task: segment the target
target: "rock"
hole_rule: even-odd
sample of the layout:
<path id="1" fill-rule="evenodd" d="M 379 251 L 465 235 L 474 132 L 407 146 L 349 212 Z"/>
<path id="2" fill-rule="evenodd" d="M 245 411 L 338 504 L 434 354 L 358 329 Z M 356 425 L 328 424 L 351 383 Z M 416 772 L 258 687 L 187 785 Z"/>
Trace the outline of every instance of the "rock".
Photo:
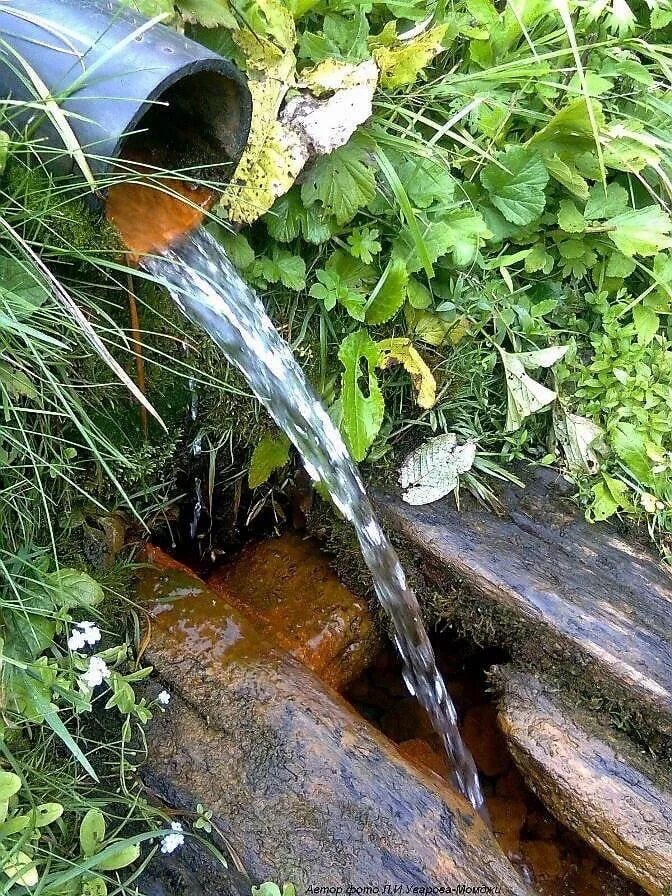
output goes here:
<path id="1" fill-rule="evenodd" d="M 367 604 L 343 586 L 330 567 L 327 558 L 313 541 L 288 533 L 281 537 L 252 544 L 243 550 L 233 563 L 223 567 L 211 577 L 208 584 L 215 591 L 223 587 L 231 600 L 268 636 L 316 673 L 326 683 L 341 691 L 362 674 L 380 648 L 380 639 Z"/>
<path id="2" fill-rule="evenodd" d="M 435 776 L 413 768 L 381 734 L 357 717 L 344 701 L 286 652 L 269 642 L 240 611 L 230 605 L 221 590 L 217 594 L 180 570 L 144 569 L 140 598 L 154 603 L 151 644 L 146 655 L 160 679 L 156 687 L 166 686 L 174 696 L 166 712 L 155 717 L 148 731 L 150 760 L 141 773 L 148 788 L 166 803 L 188 813 L 199 801 L 213 811 L 213 824 L 223 834 L 253 880 L 288 880 L 303 894 L 307 885 L 334 886 L 458 886 L 498 886 L 504 896 L 531 894 L 501 852 L 489 830 L 463 798 Z"/>
<path id="3" fill-rule="evenodd" d="M 576 708 L 563 705 L 549 687 L 530 674 L 500 669 L 497 680 L 504 690 L 500 705 L 499 721 L 514 758 L 523 776 L 541 800 L 562 823 L 573 830 L 620 870 L 623 875 L 636 882 L 651 896 L 663 896 L 669 892 L 669 883 L 672 878 L 672 794 L 669 781 L 655 781 L 661 769 L 648 766 L 643 757 L 629 742 Z"/>
<path id="4" fill-rule="evenodd" d="M 511 758 L 504 739 L 497 725 L 497 711 L 495 706 L 491 704 L 482 704 L 469 709 L 464 720 L 462 733 L 465 741 L 474 758 L 478 769 L 482 774 L 492 777 L 501 776 L 511 766 Z"/>
<path id="5" fill-rule="evenodd" d="M 409 542 L 424 560 L 423 573 L 444 588 L 459 586 L 459 598 L 450 606 L 462 627 L 494 645 L 505 644 L 532 661 L 543 673 L 560 660 L 569 659 L 569 666 L 578 672 L 580 685 L 630 707 L 633 713 L 647 712 L 655 729 L 672 735 L 672 577 L 649 551 L 620 537 L 609 524 L 588 524 L 567 496 L 568 485 L 553 471 L 542 469 L 529 476 L 525 489 L 509 486 L 501 493 L 503 512 L 500 516 L 480 507 L 458 511 L 450 498 L 416 508 L 391 495 L 378 495 L 377 502 L 385 521 Z"/>
<path id="6" fill-rule="evenodd" d="M 534 870 L 535 880 L 542 884 L 554 885 L 551 892 L 556 893 L 558 884 L 563 877 L 566 869 L 559 848 L 556 844 L 545 841 L 525 841 L 522 845 L 522 851 L 524 859 Z"/>
<path id="7" fill-rule="evenodd" d="M 395 702 L 394 706 L 382 716 L 380 723 L 381 730 L 391 739 L 398 743 L 417 738 L 428 740 L 433 739 L 434 733 L 429 716 L 414 697 L 407 696 Z"/>

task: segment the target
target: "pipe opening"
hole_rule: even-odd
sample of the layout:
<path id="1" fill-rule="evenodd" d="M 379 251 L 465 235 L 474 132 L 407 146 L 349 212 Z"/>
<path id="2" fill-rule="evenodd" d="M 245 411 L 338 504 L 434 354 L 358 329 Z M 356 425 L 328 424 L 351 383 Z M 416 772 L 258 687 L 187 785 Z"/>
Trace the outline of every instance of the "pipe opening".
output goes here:
<path id="1" fill-rule="evenodd" d="M 117 153 L 122 159 L 141 161 L 153 167 L 175 172 L 184 172 L 186 177 L 224 184 L 228 180 L 245 144 L 248 128 L 244 91 L 240 84 L 220 71 L 200 70 L 180 77 L 166 89 L 159 90 L 149 106 L 132 125 L 132 132 L 120 141 Z"/>

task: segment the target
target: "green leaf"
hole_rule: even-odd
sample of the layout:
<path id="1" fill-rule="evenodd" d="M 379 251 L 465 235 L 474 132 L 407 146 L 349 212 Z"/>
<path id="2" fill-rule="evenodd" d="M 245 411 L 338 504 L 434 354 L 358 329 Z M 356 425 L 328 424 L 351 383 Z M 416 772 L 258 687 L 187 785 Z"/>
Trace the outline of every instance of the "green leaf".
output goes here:
<path id="1" fill-rule="evenodd" d="M 323 219 L 319 213 L 317 205 L 307 209 L 301 199 L 300 188 L 295 187 L 275 202 L 272 208 L 264 217 L 268 232 L 275 239 L 281 242 L 289 242 L 301 236 L 308 242 L 318 244 L 326 241 L 332 236 L 332 231 L 327 221 Z"/>
<path id="2" fill-rule="evenodd" d="M 53 573 L 48 577 L 49 583 L 56 593 L 58 603 L 65 608 L 71 609 L 79 606 L 86 607 L 98 606 L 104 599 L 104 591 L 100 584 L 93 579 L 88 573 L 70 568 L 63 568 Z"/>
<path id="3" fill-rule="evenodd" d="M 57 802 L 49 802 L 38 805 L 36 809 L 36 814 L 35 823 L 37 827 L 45 827 L 51 824 L 60 818 L 63 814 L 64 809 L 63 805 Z"/>
<path id="4" fill-rule="evenodd" d="M 80 825 L 79 836 L 81 850 L 83 855 L 87 857 L 94 855 L 98 853 L 105 839 L 106 829 L 106 825 L 104 815 L 99 809 L 91 808 L 86 813 Z"/>
<path id="5" fill-rule="evenodd" d="M 374 143 L 363 135 L 358 133 L 351 138 L 346 145 L 318 159 L 307 173 L 301 189 L 301 196 L 304 203 L 310 207 L 317 203 L 324 214 L 333 216 L 337 224 L 342 225 L 350 221 L 359 210 L 374 198 L 376 191 L 376 182 L 374 170 L 368 158 L 374 147 Z"/>
<path id="6" fill-rule="evenodd" d="M 380 253 L 382 246 L 379 240 L 380 233 L 378 229 L 374 227 L 362 227 L 353 229 L 347 239 L 350 254 L 354 257 L 362 261 L 366 264 L 370 264 L 373 260 L 374 256 Z"/>
<path id="7" fill-rule="evenodd" d="M 105 856 L 93 864 L 94 868 L 101 871 L 116 871 L 127 867 L 137 860 L 140 854 L 140 847 L 136 844 L 128 844 L 122 841 L 118 844 L 114 844 L 105 850 Z"/>
<path id="8" fill-rule="evenodd" d="M 83 881 L 82 886 L 81 896 L 108 896 L 107 884 L 103 878 L 98 876 L 90 876 Z"/>
<path id="9" fill-rule="evenodd" d="M 406 191 L 409 198 L 417 208 L 422 209 L 429 208 L 436 200 L 444 207 L 452 204 L 455 187 L 455 179 L 448 166 L 437 160 L 421 157 L 413 158 L 402 164 L 398 171 L 399 177 Z"/>
<path id="10" fill-rule="evenodd" d="M 633 310 L 633 319 L 637 335 L 638 344 L 646 345 L 651 342 L 658 331 L 660 320 L 657 314 L 650 308 L 642 304 L 637 304 Z"/>
<path id="11" fill-rule="evenodd" d="M 654 476 L 651 463 L 646 450 L 645 440 L 631 423 L 620 422 L 614 429 L 610 436 L 611 445 L 618 457 L 640 483 L 646 486 L 654 486 Z"/>
<path id="12" fill-rule="evenodd" d="M 373 325 L 381 324 L 389 320 L 398 312 L 405 302 L 407 293 L 407 285 L 410 278 L 403 259 L 397 257 L 390 261 L 366 308 L 365 317 L 366 323 Z"/>
<path id="13" fill-rule="evenodd" d="M 74 759 L 78 761 L 95 782 L 99 780 L 90 763 L 63 723 L 58 713 L 58 708 L 44 696 L 44 692 L 38 683 L 26 678 L 25 683 L 25 689 L 29 693 L 35 709 L 67 747 Z"/>
<path id="14" fill-rule="evenodd" d="M 281 896 L 280 886 L 272 882 L 264 882 L 258 887 L 251 887 L 252 896 Z"/>
<path id="15" fill-rule="evenodd" d="M 490 163 L 481 172 L 481 182 L 487 191 L 490 200 L 509 222 L 520 225 L 527 225 L 540 216 L 544 209 L 546 201 L 544 190 L 549 178 L 547 169 L 539 155 L 529 150 L 517 146 L 509 149 L 498 159 L 498 164 Z"/>
<path id="16" fill-rule="evenodd" d="M 563 231 L 571 233 L 580 233 L 584 231 L 586 227 L 586 222 L 584 217 L 578 209 L 573 201 L 569 200 L 561 200 L 557 217 L 558 225 Z"/>
<path id="17" fill-rule="evenodd" d="M 432 296 L 428 288 L 420 282 L 414 278 L 410 278 L 407 287 L 407 295 L 408 301 L 413 308 L 421 310 L 428 308 L 432 305 Z"/>
<path id="18" fill-rule="evenodd" d="M 25 263 L 6 255 L 0 255 L 0 307 L 19 321 L 28 319 L 48 298 L 49 292 L 34 270 Z"/>
<path id="19" fill-rule="evenodd" d="M 255 448 L 251 458 L 248 476 L 248 483 L 250 488 L 255 488 L 268 481 L 273 472 L 285 466 L 289 460 L 290 441 L 284 434 L 276 435 L 268 433 L 263 436 Z"/>
<path id="20" fill-rule="evenodd" d="M 22 783 L 21 778 L 14 773 L 2 770 L 4 771 L 0 771 L 0 801 L 7 801 L 21 789 Z"/>
<path id="21" fill-rule="evenodd" d="M 631 210 L 611 218 L 606 223 L 609 237 L 620 251 L 629 258 L 635 255 L 651 256 L 672 245 L 670 234 L 672 226 L 669 216 L 665 214 L 659 206 L 653 205 L 641 209 Z"/>
<path id="22" fill-rule="evenodd" d="M 342 425 L 345 438 L 353 458 L 357 461 L 363 460 L 378 432 L 382 423 L 384 412 L 384 403 L 376 375 L 375 370 L 379 355 L 379 348 L 363 328 L 344 339 L 339 350 L 338 356 L 343 366 L 341 399 L 342 407 Z"/>
<path id="23" fill-rule="evenodd" d="M 576 166 L 562 159 L 557 154 L 543 158 L 550 175 L 563 186 L 573 195 L 584 202 L 589 197 L 589 188 L 588 183 L 581 173 L 577 170 Z"/>
<path id="24" fill-rule="evenodd" d="M 585 218 L 589 220 L 603 220 L 621 214 L 627 210 L 629 203 L 628 193 L 620 184 L 612 182 L 607 185 L 606 192 L 601 182 L 592 186 L 584 212 Z"/>

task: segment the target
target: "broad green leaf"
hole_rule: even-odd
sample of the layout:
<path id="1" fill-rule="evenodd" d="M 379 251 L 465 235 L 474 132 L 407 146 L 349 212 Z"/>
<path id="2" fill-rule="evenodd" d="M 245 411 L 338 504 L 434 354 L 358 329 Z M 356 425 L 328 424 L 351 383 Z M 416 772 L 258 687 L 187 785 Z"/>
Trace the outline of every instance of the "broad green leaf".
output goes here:
<path id="1" fill-rule="evenodd" d="M 317 211 L 317 206 L 306 208 L 302 202 L 299 187 L 294 187 L 287 193 L 279 198 L 264 218 L 270 236 L 281 242 L 290 242 L 300 236 L 309 242 L 317 244 L 324 242 L 330 238 L 332 231 L 327 221 L 322 219 Z"/>
<path id="2" fill-rule="evenodd" d="M 529 224 L 542 214 L 546 202 L 545 189 L 549 175 L 543 161 L 539 155 L 532 151 L 517 146 L 509 149 L 499 158 L 497 163 L 489 163 L 480 174 L 481 182 L 487 191 L 490 201 L 509 222 L 520 225 Z"/>
<path id="3" fill-rule="evenodd" d="M 375 325 L 384 323 L 389 320 L 398 312 L 405 302 L 407 293 L 407 285 L 410 278 L 403 259 L 397 257 L 392 259 L 381 277 L 381 281 L 374 292 L 366 307 L 365 318 L 367 324 Z"/>
<path id="4" fill-rule="evenodd" d="M 2 770 L 4 771 L 0 771 L 0 801 L 4 802 L 7 801 L 20 790 L 22 785 L 21 778 L 14 773 Z"/>
<path id="5" fill-rule="evenodd" d="M 35 823 L 37 827 L 45 827 L 51 824 L 60 818 L 63 814 L 64 809 L 63 805 L 57 802 L 49 802 L 38 805 L 36 809 L 36 814 Z"/>
<path id="6" fill-rule="evenodd" d="M 82 883 L 82 887 L 81 896 L 108 896 L 107 884 L 103 878 L 98 876 L 88 876 Z"/>
<path id="7" fill-rule="evenodd" d="M 288 463 L 290 446 L 289 439 L 283 434 L 275 435 L 268 433 L 263 436 L 255 448 L 251 458 L 248 476 L 248 483 L 250 488 L 255 488 L 268 481 L 273 472 L 283 467 Z"/>
<path id="8" fill-rule="evenodd" d="M 400 178 L 409 198 L 417 208 L 424 209 L 436 202 L 445 207 L 452 203 L 455 186 L 455 179 L 447 165 L 435 160 L 417 156 L 402 164 L 398 172 Z"/>
<path id="9" fill-rule="evenodd" d="M 396 46 L 376 48 L 373 52 L 373 57 L 380 70 L 380 82 L 383 87 L 393 89 L 414 83 L 428 64 L 444 49 L 443 42 L 448 30 L 448 24 L 440 24 L 430 28 L 411 40 L 401 42 Z"/>
<path id="10" fill-rule="evenodd" d="M 526 372 L 526 368 L 549 367 L 561 359 L 568 348 L 558 346 L 536 351 L 512 354 L 498 347 L 505 373 L 507 392 L 507 412 L 506 431 L 511 432 L 519 429 L 527 417 L 549 406 L 557 397 L 557 393 L 531 378 Z"/>
<path id="11" fill-rule="evenodd" d="M 648 455 L 644 438 L 631 423 L 620 422 L 610 434 L 610 442 L 613 449 L 621 461 L 630 471 L 633 476 L 643 485 L 652 487 L 655 485 L 651 462 Z"/>
<path id="12" fill-rule="evenodd" d="M 606 192 L 603 184 L 597 183 L 591 188 L 589 197 L 584 212 L 585 218 L 589 220 L 603 220 L 621 214 L 627 210 L 629 203 L 628 193 L 620 184 L 612 182 L 607 185 Z"/>
<path id="13" fill-rule="evenodd" d="M 569 191 L 573 195 L 579 199 L 585 201 L 589 195 L 589 188 L 588 183 L 583 175 L 577 170 L 576 166 L 563 160 L 558 155 L 544 156 L 544 161 L 549 174 Z"/>
<path id="14" fill-rule="evenodd" d="M 412 505 L 424 505 L 441 499 L 458 487 L 460 474 L 467 472 L 471 469 L 476 453 L 476 445 L 472 441 L 459 445 L 455 433 L 447 433 L 429 439 L 407 456 L 400 469 L 399 483 L 406 490 L 402 496 L 404 501 Z"/>
<path id="15" fill-rule="evenodd" d="M 48 298 L 49 292 L 35 271 L 26 263 L 6 255 L 0 255 L 0 307 L 13 317 L 20 321 L 28 319 Z"/>
<path id="16" fill-rule="evenodd" d="M 121 0 L 123 5 L 147 18 L 152 18 L 158 15 L 164 14 L 168 17 L 166 21 L 175 15 L 175 5 L 173 0 Z"/>
<path id="17" fill-rule="evenodd" d="M 566 162 L 571 161 L 580 153 L 595 150 L 595 138 L 588 103 L 590 101 L 592 113 L 599 130 L 605 128 L 605 118 L 601 105 L 597 99 L 587 100 L 585 96 L 572 100 L 552 117 L 548 124 L 533 136 L 528 145 L 539 150 L 544 157 L 557 155 Z"/>
<path id="18" fill-rule="evenodd" d="M 567 233 L 580 233 L 584 231 L 586 227 L 586 223 L 585 219 L 573 201 L 564 199 L 560 203 L 557 218 L 558 226 Z"/>
<path id="19" fill-rule="evenodd" d="M 410 339 L 398 337 L 383 340 L 378 343 L 379 356 L 377 362 L 377 366 L 382 369 L 387 369 L 398 364 L 402 364 L 411 377 L 412 382 L 417 394 L 417 402 L 420 407 L 426 409 L 433 407 L 436 402 L 436 381 L 431 371 L 413 344 Z"/>
<path id="20" fill-rule="evenodd" d="M 432 305 L 432 296 L 428 288 L 414 278 L 410 278 L 407 288 L 407 295 L 408 301 L 413 308 L 421 310 L 426 309 Z"/>
<path id="21" fill-rule="evenodd" d="M 374 149 L 374 143 L 362 134 L 355 134 L 346 145 L 325 156 L 320 157 L 307 173 L 301 189 L 301 196 L 305 204 L 310 207 L 317 203 L 323 214 L 331 215 L 339 225 L 345 224 L 353 218 L 357 211 L 373 199 L 376 192 L 376 181 L 373 167 L 368 157 Z"/>
<path id="22" fill-rule="evenodd" d="M 68 608 L 92 606 L 98 606 L 104 599 L 104 591 L 100 584 L 93 579 L 89 574 L 80 570 L 68 568 L 63 568 L 49 575 L 49 583 L 56 593 L 56 599 L 61 606 Z"/>
<path id="23" fill-rule="evenodd" d="M 79 833 L 80 846 L 83 855 L 87 857 L 97 854 L 100 850 L 105 839 L 106 829 L 106 825 L 104 815 L 99 809 L 92 808 L 87 811 L 81 823 Z"/>
<path id="24" fill-rule="evenodd" d="M 659 206 L 653 205 L 641 209 L 631 210 L 618 215 L 607 220 L 606 225 L 610 239 L 623 254 L 629 257 L 636 255 L 651 256 L 672 245 L 670 234 L 672 230 L 672 222 Z"/>
<path id="25" fill-rule="evenodd" d="M 140 854 L 140 847 L 136 844 L 128 844 L 122 841 L 118 844 L 114 844 L 106 848 L 104 857 L 94 863 L 92 867 L 100 871 L 116 871 L 127 867 L 137 860 Z"/>
<path id="26" fill-rule="evenodd" d="M 362 329 L 346 337 L 340 347 L 338 356 L 343 366 L 341 399 L 342 407 L 342 423 L 344 435 L 353 458 L 357 461 L 363 460 L 368 450 L 379 431 L 384 415 L 384 403 L 376 375 L 375 370 L 379 355 L 379 348 L 366 331 Z"/>
<path id="27" fill-rule="evenodd" d="M 646 345 L 652 341 L 658 331 L 660 323 L 659 316 L 650 308 L 640 303 L 633 308 L 633 319 L 637 335 L 637 339 L 640 344 Z"/>

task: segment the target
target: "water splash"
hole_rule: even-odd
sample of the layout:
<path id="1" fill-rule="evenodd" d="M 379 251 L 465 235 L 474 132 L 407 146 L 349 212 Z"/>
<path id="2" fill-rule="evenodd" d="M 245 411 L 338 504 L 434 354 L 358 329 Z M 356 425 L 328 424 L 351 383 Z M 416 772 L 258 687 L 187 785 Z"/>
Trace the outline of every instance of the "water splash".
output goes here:
<path id="1" fill-rule="evenodd" d="M 206 230 L 199 229 L 161 254 L 143 259 L 143 266 L 165 284 L 178 306 L 188 318 L 206 330 L 231 363 L 240 369 L 260 401 L 297 448 L 311 477 L 326 486 L 336 507 L 354 527 L 379 600 L 393 621 L 396 645 L 404 663 L 404 681 L 426 710 L 453 763 L 455 784 L 478 811 L 485 815 L 484 802 L 475 765 L 458 732 L 455 708 L 436 665 L 433 649 L 426 632 L 416 597 L 407 584 L 399 559 L 377 520 L 357 470 L 337 429 L 308 383 L 290 349 L 272 325 L 260 300 L 240 277 L 221 247 Z"/>

